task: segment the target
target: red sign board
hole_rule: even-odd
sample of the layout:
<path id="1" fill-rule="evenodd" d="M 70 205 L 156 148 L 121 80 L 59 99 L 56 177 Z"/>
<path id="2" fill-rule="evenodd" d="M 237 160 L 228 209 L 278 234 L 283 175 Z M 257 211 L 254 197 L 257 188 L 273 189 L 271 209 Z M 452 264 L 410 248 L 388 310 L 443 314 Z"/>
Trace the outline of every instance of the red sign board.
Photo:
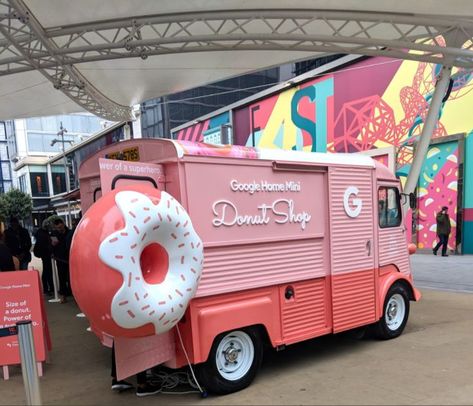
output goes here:
<path id="1" fill-rule="evenodd" d="M 39 274 L 37 271 L 17 271 L 13 272 L 0 272 L 0 328 L 6 328 L 12 326 L 21 321 L 27 321 L 31 320 L 33 327 L 33 332 L 36 354 L 36 360 L 39 362 L 45 361 L 46 355 L 45 338 L 49 341 L 47 334 L 47 324 L 40 291 Z M 20 359 L 18 339 L 17 334 L 12 336 L 0 337 L 0 365 L 5 365 L 20 364 Z"/>

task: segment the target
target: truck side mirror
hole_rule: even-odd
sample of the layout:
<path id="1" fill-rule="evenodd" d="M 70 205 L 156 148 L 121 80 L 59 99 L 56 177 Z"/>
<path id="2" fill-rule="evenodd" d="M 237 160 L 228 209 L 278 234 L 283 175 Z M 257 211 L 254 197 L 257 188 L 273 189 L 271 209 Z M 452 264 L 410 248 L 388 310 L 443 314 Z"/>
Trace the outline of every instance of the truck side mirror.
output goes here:
<path id="1" fill-rule="evenodd" d="M 411 209 L 417 208 L 416 207 L 417 200 L 416 197 L 414 193 L 410 193 L 409 196 L 409 205 Z"/>

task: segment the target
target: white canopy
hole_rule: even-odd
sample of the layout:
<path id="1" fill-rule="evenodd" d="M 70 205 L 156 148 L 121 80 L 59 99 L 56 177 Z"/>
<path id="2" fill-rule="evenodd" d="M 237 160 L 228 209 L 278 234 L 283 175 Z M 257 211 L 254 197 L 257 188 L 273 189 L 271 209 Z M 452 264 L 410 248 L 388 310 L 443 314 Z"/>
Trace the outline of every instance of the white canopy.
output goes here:
<path id="1" fill-rule="evenodd" d="M 336 53 L 380 55 L 439 63 L 466 68 L 473 68 L 473 2 L 469 0 L 390 1 L 364 0 L 198 0 L 2 0 L 0 4 L 0 119 L 6 119 L 74 112 L 85 110 L 114 121 L 131 119 L 131 105 L 153 98 L 234 76 L 291 61 L 310 58 L 319 53 Z"/>

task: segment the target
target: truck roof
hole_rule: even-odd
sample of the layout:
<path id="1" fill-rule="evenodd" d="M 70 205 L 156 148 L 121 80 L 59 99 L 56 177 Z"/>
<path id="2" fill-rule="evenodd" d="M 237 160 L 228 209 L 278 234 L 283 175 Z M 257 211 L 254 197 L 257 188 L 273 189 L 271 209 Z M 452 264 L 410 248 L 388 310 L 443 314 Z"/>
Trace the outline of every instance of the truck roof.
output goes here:
<path id="1" fill-rule="evenodd" d="M 353 166 L 375 167 L 375 161 L 370 157 L 365 155 L 352 153 L 326 153 L 310 152 L 275 149 L 267 149 L 234 145 L 226 145 L 222 146 L 184 141 L 171 140 L 174 144 L 179 158 L 186 156 L 210 156 L 240 158 L 294 162 L 300 162 L 327 165 L 327 164 Z"/>
<path id="2" fill-rule="evenodd" d="M 80 165 L 79 174 L 80 178 L 91 176 L 99 173 L 99 158 L 118 159 L 113 157 L 130 150 L 140 151 L 136 155 L 139 161 L 151 163 L 169 159 L 184 160 L 188 157 L 198 156 L 203 157 L 237 158 L 272 161 L 277 161 L 281 163 L 300 164 L 328 166 L 346 166 L 371 168 L 379 170 L 375 160 L 366 155 L 353 153 L 323 153 L 296 151 L 277 149 L 266 149 L 234 145 L 218 145 L 176 140 L 162 139 L 139 138 L 122 141 L 108 145 L 87 158 Z M 391 173 L 390 177 L 395 178 Z"/>

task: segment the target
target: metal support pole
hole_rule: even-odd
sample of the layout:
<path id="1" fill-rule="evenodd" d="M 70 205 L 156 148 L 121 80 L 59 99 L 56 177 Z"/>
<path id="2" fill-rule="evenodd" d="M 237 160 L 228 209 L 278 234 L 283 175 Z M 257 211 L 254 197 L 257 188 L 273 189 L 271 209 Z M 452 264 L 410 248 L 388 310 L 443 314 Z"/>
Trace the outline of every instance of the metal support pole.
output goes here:
<path id="1" fill-rule="evenodd" d="M 448 66 L 443 66 L 438 80 L 436 85 L 432 99 L 419 141 L 416 147 L 413 160 L 405 186 L 404 191 L 407 194 L 414 192 L 425 159 L 435 126 L 437 122 L 441 106 L 442 100 L 445 94 L 449 84 L 452 68 Z M 407 198 L 403 205 L 404 213 L 406 213 L 409 206 L 409 201 Z"/>
<path id="2" fill-rule="evenodd" d="M 51 303 L 56 303 L 60 302 L 59 296 L 58 293 L 59 288 L 58 273 L 56 261 L 57 260 L 51 259 L 52 265 L 53 286 L 54 288 L 54 299 L 49 299 L 50 304 Z"/>
<path id="3" fill-rule="evenodd" d="M 38 374 L 37 369 L 35 350 L 31 320 L 17 323 L 19 347 L 20 353 L 23 379 L 26 395 L 26 405 L 41 405 L 41 399 Z"/>
<path id="4" fill-rule="evenodd" d="M 60 130 L 57 134 L 62 138 L 59 140 L 53 140 L 53 142 L 57 142 L 58 141 L 61 143 L 62 147 L 62 156 L 65 173 L 66 192 L 68 193 L 70 190 L 70 186 L 69 173 L 66 158 L 65 147 L 65 143 L 69 141 L 64 140 L 64 133 L 67 133 L 67 129 L 64 128 L 62 122 L 60 122 Z"/>
<path id="5" fill-rule="evenodd" d="M 70 200 L 68 200 L 67 203 L 67 208 L 68 212 L 67 223 L 69 224 L 67 224 L 69 228 L 72 228 L 72 222 L 71 205 Z"/>

